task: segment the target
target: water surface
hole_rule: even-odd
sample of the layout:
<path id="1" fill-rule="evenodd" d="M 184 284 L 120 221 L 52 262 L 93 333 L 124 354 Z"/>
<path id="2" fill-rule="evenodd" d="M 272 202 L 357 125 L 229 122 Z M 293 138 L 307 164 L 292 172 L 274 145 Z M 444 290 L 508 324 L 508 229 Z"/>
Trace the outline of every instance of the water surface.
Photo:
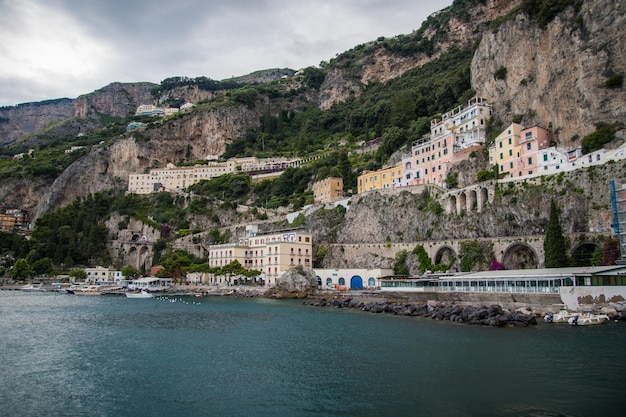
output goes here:
<path id="1" fill-rule="evenodd" d="M 0 416 L 484 416 L 614 416 L 626 414 L 625 378 L 626 374 L 626 323 L 611 323 L 599 326 L 573 327 L 563 324 L 542 324 L 529 328 L 492 328 L 346 310 L 305 306 L 301 302 L 252 299 L 175 297 L 168 299 L 129 299 L 117 296 L 82 297 L 64 294 L 0 291 Z"/>

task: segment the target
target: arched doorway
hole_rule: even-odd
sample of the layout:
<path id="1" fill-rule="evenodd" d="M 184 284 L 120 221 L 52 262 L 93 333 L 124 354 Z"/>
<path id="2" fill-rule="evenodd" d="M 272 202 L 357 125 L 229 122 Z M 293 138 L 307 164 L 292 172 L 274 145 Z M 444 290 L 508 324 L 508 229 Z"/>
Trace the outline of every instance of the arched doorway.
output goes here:
<path id="1" fill-rule="evenodd" d="M 351 289 L 362 290 L 363 288 L 363 280 L 360 276 L 356 275 L 352 277 L 350 281 L 350 287 Z"/>
<path id="2" fill-rule="evenodd" d="M 539 263 L 538 257 L 532 247 L 522 242 L 516 242 L 509 246 L 505 251 L 503 256 L 502 263 L 507 270 L 520 269 L 535 269 L 538 267 Z"/>
<path id="3" fill-rule="evenodd" d="M 601 249 L 601 247 L 595 244 L 590 242 L 586 242 L 579 245 L 574 248 L 571 253 L 572 258 L 574 262 L 574 266 L 580 267 L 581 266 L 590 266 L 594 264 L 593 256 L 595 251 L 598 249 Z"/>
<path id="4" fill-rule="evenodd" d="M 456 264 L 458 258 L 454 250 L 449 246 L 444 246 L 436 251 L 434 261 L 433 259 L 435 265 L 439 265 L 442 264 L 447 266 L 451 268 Z"/>
<path id="5" fill-rule="evenodd" d="M 374 277 L 370 277 L 368 280 L 368 287 L 373 288 L 376 286 L 376 281 Z"/>

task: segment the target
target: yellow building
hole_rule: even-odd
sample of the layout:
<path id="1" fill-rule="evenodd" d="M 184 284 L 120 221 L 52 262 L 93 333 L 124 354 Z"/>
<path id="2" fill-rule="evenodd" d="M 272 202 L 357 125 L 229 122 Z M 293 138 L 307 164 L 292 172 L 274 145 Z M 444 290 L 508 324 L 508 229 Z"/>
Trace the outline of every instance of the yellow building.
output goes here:
<path id="1" fill-rule="evenodd" d="M 359 176 L 357 181 L 359 194 L 368 191 L 379 190 L 397 187 L 402 185 L 403 174 L 401 166 L 395 166 L 386 168 L 376 171 L 364 171 L 362 175 Z"/>
<path id="2" fill-rule="evenodd" d="M 489 148 L 489 157 L 490 165 L 497 165 L 499 174 L 509 174 L 515 169 L 516 161 L 518 161 L 521 156 L 521 148 L 520 141 L 522 126 L 516 123 L 512 123 L 499 135 L 495 139 L 493 144 Z"/>
<path id="3" fill-rule="evenodd" d="M 7 232 L 12 232 L 16 225 L 16 217 L 12 215 L 4 214 L 0 213 L 0 231 Z"/>
<path id="4" fill-rule="evenodd" d="M 258 226 L 247 226 L 245 236 L 241 238 L 235 243 L 222 244 L 209 246 L 208 262 L 210 267 L 222 267 L 236 260 L 246 269 L 252 269 L 260 271 L 265 277 L 266 284 L 274 284 L 277 277 L 286 271 L 295 267 L 312 268 L 312 234 L 301 229 L 296 229 L 268 232 L 258 232 Z"/>
<path id="5" fill-rule="evenodd" d="M 332 202 L 342 197 L 343 197 L 343 179 L 338 177 L 330 177 L 323 180 L 315 182 L 312 187 L 314 195 L 314 199 L 315 203 L 327 203 Z"/>

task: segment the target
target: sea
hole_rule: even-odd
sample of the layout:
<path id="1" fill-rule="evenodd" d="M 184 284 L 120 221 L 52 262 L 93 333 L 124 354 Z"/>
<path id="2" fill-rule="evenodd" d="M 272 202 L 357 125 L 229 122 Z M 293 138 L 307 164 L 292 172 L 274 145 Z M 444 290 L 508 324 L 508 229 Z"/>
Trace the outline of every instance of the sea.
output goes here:
<path id="1" fill-rule="evenodd" d="M 546 416 L 626 416 L 626 322 L 581 327 L 543 323 L 527 328 L 496 328 L 350 310 L 304 305 L 302 301 L 245 298 L 176 296 L 136 299 L 110 295 L 84 296 L 56 293 L 31 293 L 0 290 L 0 416 L 313 416 L 393 416 Z"/>

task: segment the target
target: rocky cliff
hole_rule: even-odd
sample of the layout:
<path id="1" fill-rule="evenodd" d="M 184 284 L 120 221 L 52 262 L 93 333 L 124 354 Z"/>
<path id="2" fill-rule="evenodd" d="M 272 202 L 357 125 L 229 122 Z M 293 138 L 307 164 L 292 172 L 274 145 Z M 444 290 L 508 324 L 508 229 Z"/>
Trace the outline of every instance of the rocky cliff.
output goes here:
<path id="1" fill-rule="evenodd" d="M 54 182 L 48 189 L 43 190 L 39 203 L 35 210 L 35 218 L 49 211 L 65 205 L 73 201 L 76 197 L 113 188 L 126 189 L 128 184 L 128 176 L 133 173 L 144 173 L 153 168 L 165 167 L 169 163 L 178 164 L 182 161 L 204 159 L 208 155 L 219 155 L 224 152 L 226 144 L 244 133 L 247 128 L 257 126 L 259 122 L 259 114 L 257 110 L 244 106 L 234 106 L 218 109 L 202 110 L 184 114 L 159 128 L 140 129 L 129 133 L 108 145 L 96 146 L 83 158 L 71 165 Z"/>
<path id="2" fill-rule="evenodd" d="M 65 120 L 73 116 L 73 99 L 62 98 L 64 99 L 51 100 L 33 103 L 27 103 L 14 106 L 0 107 L 0 144 L 11 143 L 23 136 L 40 130 L 53 123 Z"/>
<path id="3" fill-rule="evenodd" d="M 558 143 L 566 147 L 580 146 L 579 139 L 595 130 L 595 123 L 602 122 L 626 121 L 626 97 L 622 88 L 611 89 L 605 86 L 607 79 L 613 75 L 626 73 L 626 30 L 626 4 L 610 0 L 583 1 L 580 11 L 569 7 L 543 28 L 525 14 L 518 14 L 495 29 L 484 32 L 471 65 L 472 85 L 478 95 L 489 99 L 494 106 L 495 116 L 508 123 L 516 115 L 524 115 L 523 124 L 529 126 L 537 124 L 549 129 L 553 132 Z"/>
<path id="4" fill-rule="evenodd" d="M 314 242 L 323 244 L 334 243 L 344 244 L 397 243 L 418 244 L 414 242 L 453 239 L 473 239 L 506 236 L 544 235 L 549 217 L 551 199 L 555 199 L 561 212 L 560 219 L 564 234 L 585 233 L 611 233 L 612 222 L 610 206 L 609 179 L 626 179 L 626 167 L 621 161 L 544 178 L 539 177 L 534 181 L 515 182 L 498 184 L 493 201 L 481 211 L 465 211 L 461 214 L 446 212 L 447 194 L 436 189 L 375 191 L 352 197 L 349 210 L 345 214 L 344 220 L 337 226 L 334 218 L 329 222 L 337 228 L 332 234 L 328 233 L 328 225 L 314 216 L 309 217 L 314 235 Z M 355 258 L 347 257 L 342 251 L 336 250 L 328 253 L 324 259 L 324 266 L 357 268 L 370 267 L 392 267 L 393 258 L 383 257 L 378 250 Z"/>
<path id="5" fill-rule="evenodd" d="M 123 83 L 115 82 L 91 93 L 79 96 L 73 103 L 74 113 L 75 117 L 89 118 L 98 117 L 102 115 L 118 118 L 124 118 L 134 114 L 138 106 L 142 104 L 155 104 L 151 90 L 158 85 L 151 83 L 144 82 L 132 83 Z"/>
<path id="6" fill-rule="evenodd" d="M 134 114 L 139 104 L 150 104 L 154 101 L 150 91 L 157 85 L 150 83 L 119 83 L 115 82 L 88 94 L 82 95 L 75 99 L 68 98 L 23 104 L 0 108 L 0 144 L 12 142 L 27 135 L 43 130 L 61 122 L 71 123 L 70 118 L 81 118 L 85 119 L 94 118 L 98 119 L 102 116 L 121 118 Z M 66 127 L 58 136 L 101 127 L 97 124 L 81 123 L 79 128 Z"/>

